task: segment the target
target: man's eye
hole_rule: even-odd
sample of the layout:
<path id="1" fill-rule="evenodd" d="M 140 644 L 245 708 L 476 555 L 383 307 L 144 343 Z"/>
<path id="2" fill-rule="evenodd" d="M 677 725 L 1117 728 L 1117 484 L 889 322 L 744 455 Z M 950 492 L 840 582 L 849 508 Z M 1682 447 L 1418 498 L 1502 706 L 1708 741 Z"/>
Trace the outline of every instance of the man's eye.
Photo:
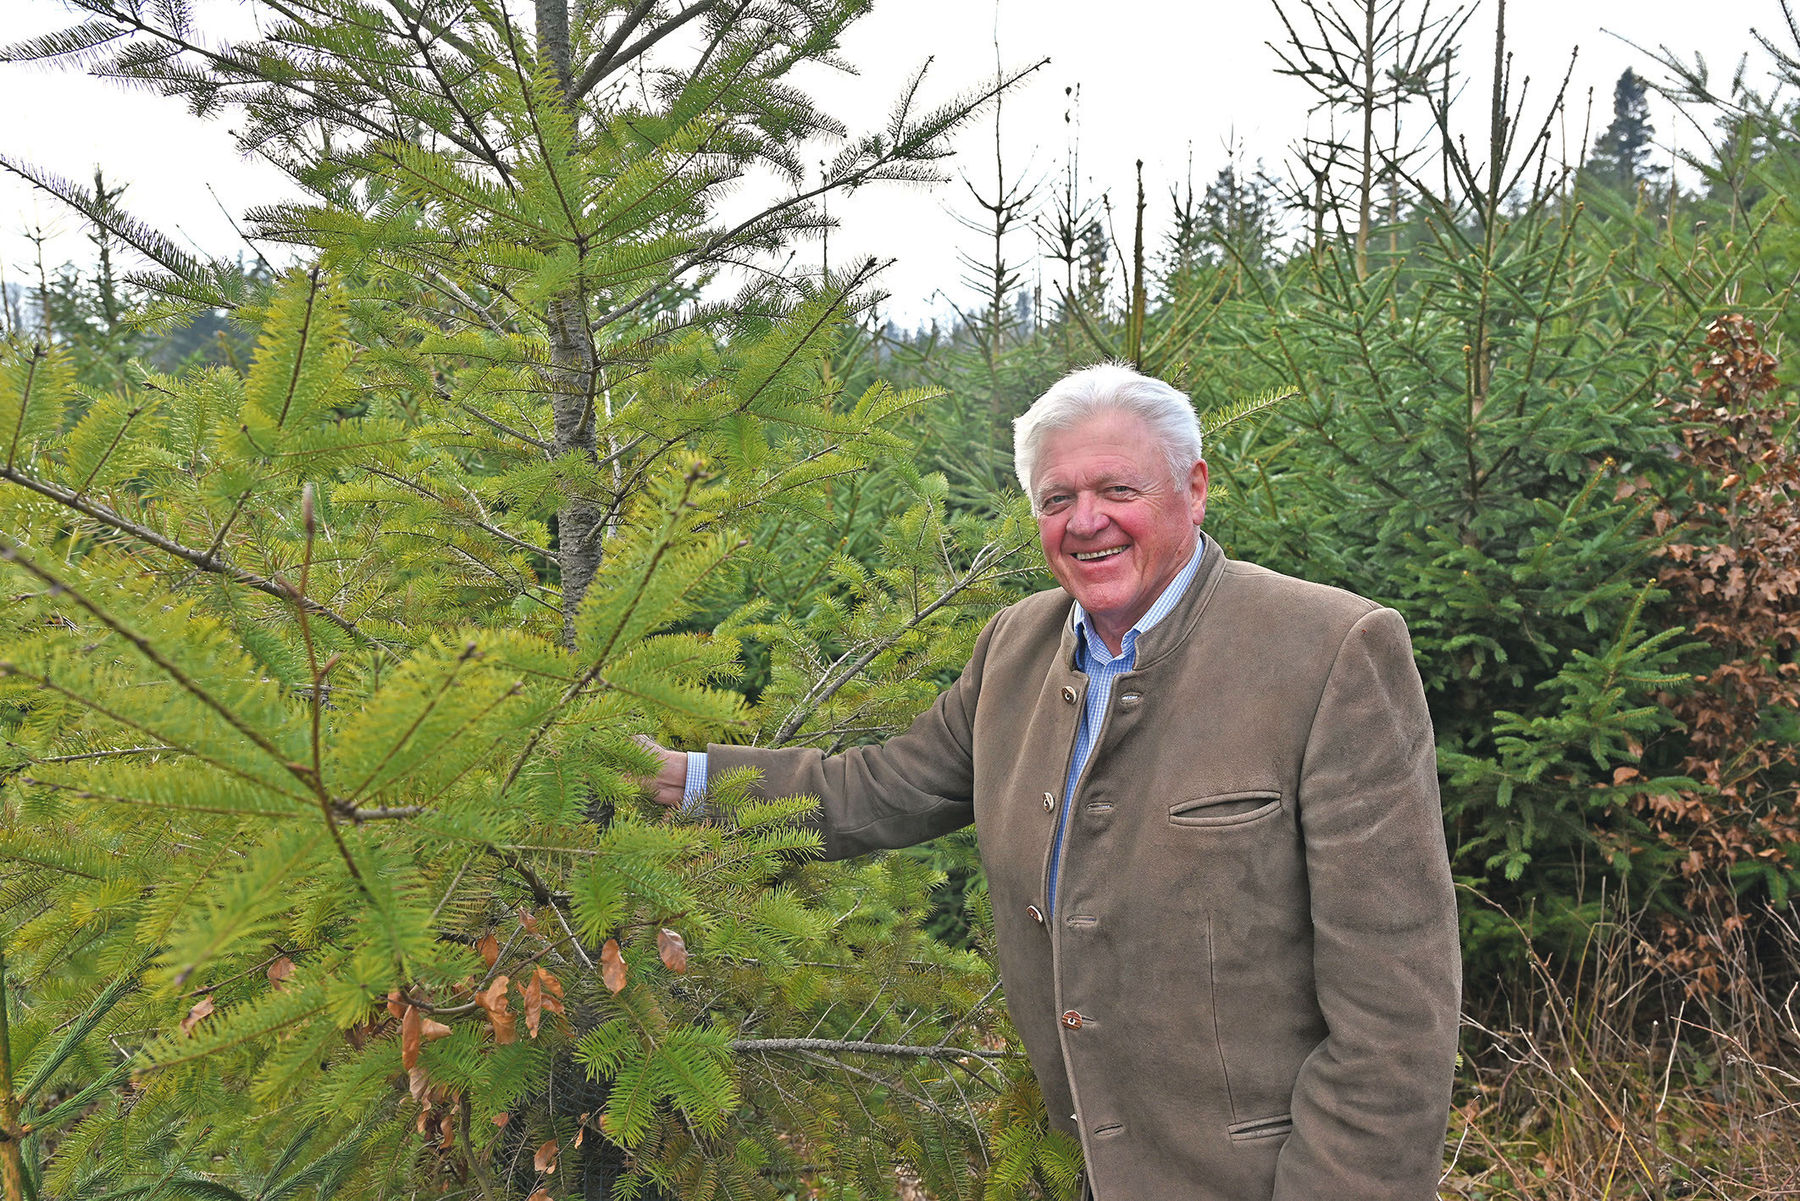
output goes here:
<path id="1" fill-rule="evenodd" d="M 1049 494 L 1042 498 L 1039 505 L 1040 509 L 1047 511 L 1052 509 L 1059 508 L 1068 503 L 1069 498 L 1067 494 Z"/>
<path id="2" fill-rule="evenodd" d="M 1114 485 L 1103 490 L 1109 498 L 1120 499 L 1127 499 L 1135 494 L 1135 489 L 1126 485 Z"/>

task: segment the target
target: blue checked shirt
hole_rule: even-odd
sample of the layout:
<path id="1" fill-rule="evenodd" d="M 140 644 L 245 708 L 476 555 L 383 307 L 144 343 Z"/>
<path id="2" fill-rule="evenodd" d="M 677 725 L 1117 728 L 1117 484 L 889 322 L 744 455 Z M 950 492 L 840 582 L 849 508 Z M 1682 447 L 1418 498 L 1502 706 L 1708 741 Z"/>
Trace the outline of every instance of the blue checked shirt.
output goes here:
<path id="1" fill-rule="evenodd" d="M 1153 628 L 1173 610 L 1193 581 L 1205 549 L 1204 535 L 1199 536 L 1192 558 L 1122 639 L 1120 655 L 1114 656 L 1094 630 L 1079 602 L 1074 603 L 1070 619 L 1076 633 L 1076 668 L 1088 674 L 1089 685 L 1076 735 L 1051 854 L 1046 900 L 1047 911 L 1054 913 L 1062 844 L 1075 792 L 1103 724 L 1116 679 L 1134 668 L 1136 645 L 1139 636 Z"/>
<path id="2" fill-rule="evenodd" d="M 1075 792 L 1103 724 L 1115 681 L 1135 666 L 1136 641 L 1141 634 L 1149 631 L 1171 612 L 1192 583 L 1205 549 L 1205 537 L 1200 535 L 1190 560 L 1122 639 L 1121 653 L 1114 657 L 1092 627 L 1080 603 L 1075 601 L 1069 618 L 1077 633 L 1076 667 L 1090 676 L 1086 702 L 1077 731 L 1052 851 L 1047 892 L 1047 908 L 1054 914 L 1056 885 L 1063 837 Z M 705 752 L 687 752 L 688 770 L 683 803 L 684 811 L 700 811 L 707 782 L 708 764 Z"/>

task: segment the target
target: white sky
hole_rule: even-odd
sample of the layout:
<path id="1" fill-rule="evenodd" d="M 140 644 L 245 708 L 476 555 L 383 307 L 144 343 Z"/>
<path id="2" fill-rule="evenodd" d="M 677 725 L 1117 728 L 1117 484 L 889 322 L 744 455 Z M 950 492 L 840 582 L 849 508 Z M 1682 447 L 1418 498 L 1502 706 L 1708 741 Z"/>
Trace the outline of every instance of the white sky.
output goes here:
<path id="1" fill-rule="evenodd" d="M 996 29 L 1004 63 L 1017 68 L 1047 56 L 1052 61 L 1005 100 L 1002 129 L 1008 173 L 1051 185 L 1068 141 L 1066 86 L 1080 83 L 1080 166 L 1085 191 L 1112 193 L 1121 238 L 1128 238 L 1136 159 L 1143 158 L 1153 240 L 1171 188 L 1192 173 L 1198 188 L 1213 178 L 1232 135 L 1274 171 L 1306 127 L 1307 92 L 1273 70 L 1281 29 L 1269 0 L 1105 0 L 878 0 L 874 13 L 852 27 L 842 52 L 862 73 L 854 78 L 821 78 L 816 94 L 855 129 L 879 125 L 904 79 L 930 58 L 925 99 L 938 101 L 992 79 Z M 66 72 L 0 65 L 0 153 L 88 183 L 98 162 L 111 184 L 126 183 L 126 208 L 211 255 L 234 256 L 243 246 L 226 215 L 292 193 L 283 176 L 262 162 L 241 158 L 228 135 L 229 120 L 200 123 L 173 101 Z M 1698 50 L 1722 80 L 1751 43 L 1751 26 L 1785 36 L 1778 0 L 1709 0 L 1702 11 L 1690 0 L 1512 0 L 1507 9 L 1515 77 L 1529 76 L 1535 115 L 1561 78 L 1571 49 L 1580 48 L 1571 94 L 1570 140 L 1578 140 L 1589 88 L 1593 90 L 1595 133 L 1609 121 L 1612 84 L 1628 65 L 1655 80 L 1660 72 L 1615 33 L 1650 49 L 1664 44 L 1688 59 Z M 843 223 L 829 245 L 834 264 L 864 252 L 895 261 L 882 277 L 893 314 L 906 324 L 948 309 L 943 296 L 965 297 L 956 251 L 980 251 L 979 238 L 958 225 L 952 213 L 976 214 L 966 186 L 957 179 L 937 188 L 885 186 L 833 201 L 831 213 Z M 92 258 L 79 223 L 53 200 L 6 173 L 0 180 L 0 263 L 8 282 L 26 282 L 35 271 L 30 231 L 49 233 L 48 263 Z M 1464 42 L 1470 116 L 1484 107 L 1496 0 L 1481 0 Z M 10 42 L 74 21 L 58 0 L 0 0 L 0 41 Z M 949 174 L 966 173 L 984 192 L 993 189 L 992 111 L 961 134 Z M 1698 147 L 1699 136 L 1658 102 L 1652 111 L 1664 147 Z M 212 0 L 219 20 L 242 31 L 245 7 L 234 0 Z M 1033 248 L 1025 233 L 1012 250 L 1022 260 Z M 817 263 L 818 247 L 803 247 L 799 261 Z"/>

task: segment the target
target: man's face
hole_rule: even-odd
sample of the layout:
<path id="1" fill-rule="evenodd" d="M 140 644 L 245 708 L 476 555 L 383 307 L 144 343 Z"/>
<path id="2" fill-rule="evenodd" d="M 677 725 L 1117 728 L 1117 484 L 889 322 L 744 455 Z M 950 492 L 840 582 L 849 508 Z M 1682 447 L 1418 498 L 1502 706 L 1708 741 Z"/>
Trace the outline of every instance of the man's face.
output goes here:
<path id="1" fill-rule="evenodd" d="M 1207 488 L 1206 463 L 1198 461 L 1186 480 L 1172 480 L 1166 457 L 1141 418 L 1113 410 L 1070 428 L 1048 432 L 1041 444 L 1033 480 L 1042 548 L 1056 580 L 1083 605 L 1104 643 L 1117 654 L 1124 635 L 1151 606 L 1192 555 L 1199 523 L 1204 517 Z"/>

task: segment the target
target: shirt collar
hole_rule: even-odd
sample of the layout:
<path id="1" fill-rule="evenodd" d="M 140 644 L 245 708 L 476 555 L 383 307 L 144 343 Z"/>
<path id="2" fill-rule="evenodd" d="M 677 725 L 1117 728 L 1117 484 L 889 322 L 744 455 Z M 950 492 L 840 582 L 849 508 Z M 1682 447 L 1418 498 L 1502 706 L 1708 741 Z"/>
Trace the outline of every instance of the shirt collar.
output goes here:
<path id="1" fill-rule="evenodd" d="M 1153 628 L 1173 610 L 1194 579 L 1206 549 L 1205 534 L 1199 533 L 1192 557 L 1165 588 L 1145 613 L 1125 635 L 1121 642 L 1121 654 L 1114 656 L 1095 631 L 1079 601 L 1073 601 L 1070 617 L 1071 624 L 1077 636 L 1077 646 L 1100 663 L 1134 656 L 1136 638 Z"/>

